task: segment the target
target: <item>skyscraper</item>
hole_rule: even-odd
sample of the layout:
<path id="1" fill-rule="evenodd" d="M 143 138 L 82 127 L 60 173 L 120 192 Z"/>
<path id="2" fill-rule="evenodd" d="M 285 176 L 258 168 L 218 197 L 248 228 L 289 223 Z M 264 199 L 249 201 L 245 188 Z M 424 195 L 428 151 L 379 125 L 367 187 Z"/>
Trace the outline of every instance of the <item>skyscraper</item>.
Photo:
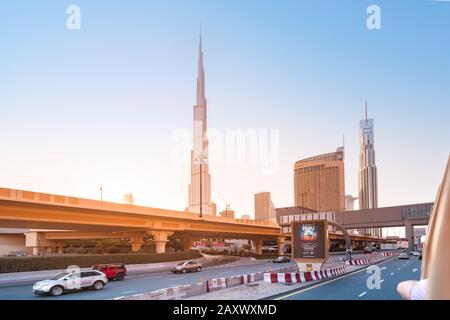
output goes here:
<path id="1" fill-rule="evenodd" d="M 353 195 L 345 195 L 345 210 L 350 211 L 350 210 L 354 210 L 354 202 L 358 199 L 357 197 L 353 197 Z"/>
<path id="2" fill-rule="evenodd" d="M 193 149 L 191 152 L 191 182 L 189 186 L 189 204 L 188 211 L 204 214 L 214 214 L 211 203 L 211 178 L 209 173 L 208 154 L 208 140 L 206 135 L 207 129 L 207 100 L 205 94 L 205 74 L 203 62 L 202 39 L 200 34 L 199 42 L 197 86 L 196 99 L 196 103 L 193 108 Z"/>
<path id="3" fill-rule="evenodd" d="M 367 209 L 378 208 L 377 176 L 377 168 L 375 164 L 374 135 L 374 119 L 368 119 L 367 112 L 367 103 L 366 101 L 365 114 L 365 119 L 360 121 L 360 146 L 359 169 L 359 198 L 360 210 Z"/>
<path id="4" fill-rule="evenodd" d="M 255 220 L 259 220 L 266 221 L 275 220 L 276 216 L 275 206 L 274 205 L 271 199 L 271 195 L 270 192 L 259 192 L 261 193 L 254 194 L 254 204 L 255 216 Z"/>
<path id="5" fill-rule="evenodd" d="M 133 195 L 132 193 L 128 193 L 123 195 L 123 201 L 125 204 L 134 205 L 134 200 Z"/>
<path id="6" fill-rule="evenodd" d="M 294 166 L 294 205 L 319 212 L 332 211 L 341 211 L 345 210 L 344 150 L 344 147 L 339 147 L 336 152 L 320 155 L 297 161 Z"/>
<path id="7" fill-rule="evenodd" d="M 231 218 L 235 218 L 235 211 L 231 209 L 227 206 L 227 208 L 219 213 L 219 216 L 224 217 Z"/>

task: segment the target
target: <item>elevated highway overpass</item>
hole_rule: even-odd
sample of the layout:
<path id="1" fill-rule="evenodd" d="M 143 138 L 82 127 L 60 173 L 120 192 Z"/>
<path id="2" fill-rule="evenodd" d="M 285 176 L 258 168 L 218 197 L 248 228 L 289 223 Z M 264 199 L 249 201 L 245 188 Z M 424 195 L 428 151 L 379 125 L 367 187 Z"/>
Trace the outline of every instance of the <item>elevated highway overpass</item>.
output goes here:
<path id="1" fill-rule="evenodd" d="M 414 245 L 414 226 L 419 226 L 428 225 L 433 204 L 434 203 L 419 203 L 421 204 L 416 204 L 378 208 L 374 209 L 348 211 L 340 212 L 336 212 L 335 216 L 336 222 L 340 224 L 346 229 L 364 229 L 390 227 L 405 227 L 405 236 L 408 241 L 410 250 L 412 250 Z"/>
<path id="2" fill-rule="evenodd" d="M 384 207 L 373 209 L 336 212 L 316 212 L 300 207 L 295 207 L 277 208 L 277 216 L 284 235 L 290 236 L 291 232 L 291 221 L 309 220 L 326 219 L 336 223 L 346 230 L 357 229 L 367 229 L 389 227 L 405 227 L 405 234 L 408 241 L 410 250 L 414 248 L 414 226 L 428 225 L 433 205 L 433 203 L 421 203 L 417 204 L 405 205 L 400 206 Z M 364 243 L 374 241 L 380 241 L 377 237 L 359 236 L 354 234 L 350 234 L 352 241 Z M 335 240 L 342 240 L 344 236 L 338 234 L 334 235 L 330 232 L 330 239 Z"/>
<path id="3" fill-rule="evenodd" d="M 31 229 L 26 235 L 26 247 L 33 247 L 33 253 L 38 254 L 43 247 L 52 250 L 57 247 L 60 251 L 63 239 L 129 238 L 134 252 L 139 250 L 146 237 L 152 237 L 158 253 L 165 252 L 165 246 L 169 237 L 182 239 L 188 249 L 196 239 L 207 238 L 248 239 L 254 242 L 256 252 L 262 252 L 262 240 L 277 240 L 282 251 L 284 238 L 281 234 L 279 225 L 271 222 L 237 219 L 207 215 L 200 218 L 198 214 L 193 213 L 123 204 L 58 195 L 20 190 L 0 188 L 0 228 L 24 228 Z"/>

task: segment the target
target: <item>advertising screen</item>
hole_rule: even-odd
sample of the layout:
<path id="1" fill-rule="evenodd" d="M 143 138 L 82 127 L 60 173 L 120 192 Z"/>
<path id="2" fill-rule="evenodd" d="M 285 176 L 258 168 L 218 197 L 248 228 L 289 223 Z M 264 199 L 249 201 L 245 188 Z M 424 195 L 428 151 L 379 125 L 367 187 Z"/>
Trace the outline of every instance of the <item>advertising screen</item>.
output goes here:
<path id="1" fill-rule="evenodd" d="M 327 232 L 326 221 L 305 221 L 303 222 L 294 222 L 292 229 L 293 233 L 292 237 L 293 241 L 293 258 L 301 258 L 326 259 L 326 251 L 327 245 L 325 232 Z"/>

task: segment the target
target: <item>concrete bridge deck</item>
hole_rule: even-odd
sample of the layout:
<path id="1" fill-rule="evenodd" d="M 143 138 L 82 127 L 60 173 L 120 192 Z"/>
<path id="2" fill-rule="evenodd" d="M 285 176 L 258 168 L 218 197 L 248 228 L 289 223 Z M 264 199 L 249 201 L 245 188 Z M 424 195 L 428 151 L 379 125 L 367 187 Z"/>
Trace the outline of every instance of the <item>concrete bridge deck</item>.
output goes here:
<path id="1" fill-rule="evenodd" d="M 58 240 L 72 238 L 108 238 L 126 237 L 131 239 L 133 250 L 138 250 L 142 244 L 144 237 L 152 236 L 156 244 L 157 252 L 164 252 L 166 243 L 169 236 L 181 238 L 186 242 L 188 248 L 195 239 L 209 237 L 250 239 L 254 241 L 258 252 L 264 239 L 274 239 L 282 241 L 281 229 L 276 223 L 205 215 L 201 217 L 196 213 L 178 211 L 123 204 L 87 199 L 20 190 L 0 188 L 0 227 L 7 228 L 19 228 L 57 230 L 57 232 L 30 231 L 27 235 L 27 246 L 37 248 L 42 246 L 48 247 Z"/>

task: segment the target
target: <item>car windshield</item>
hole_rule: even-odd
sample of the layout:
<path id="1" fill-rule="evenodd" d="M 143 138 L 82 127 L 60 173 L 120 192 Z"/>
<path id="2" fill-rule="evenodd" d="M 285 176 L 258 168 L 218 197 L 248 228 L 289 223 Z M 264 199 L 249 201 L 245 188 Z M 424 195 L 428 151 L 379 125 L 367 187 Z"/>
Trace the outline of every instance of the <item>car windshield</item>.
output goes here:
<path id="1" fill-rule="evenodd" d="M 181 262 L 176 265 L 180 266 L 186 263 L 187 262 Z"/>
<path id="2" fill-rule="evenodd" d="M 62 273 L 60 274 L 59 274 L 56 276 L 50 279 L 51 280 L 57 280 L 70 274 L 68 273 Z"/>

